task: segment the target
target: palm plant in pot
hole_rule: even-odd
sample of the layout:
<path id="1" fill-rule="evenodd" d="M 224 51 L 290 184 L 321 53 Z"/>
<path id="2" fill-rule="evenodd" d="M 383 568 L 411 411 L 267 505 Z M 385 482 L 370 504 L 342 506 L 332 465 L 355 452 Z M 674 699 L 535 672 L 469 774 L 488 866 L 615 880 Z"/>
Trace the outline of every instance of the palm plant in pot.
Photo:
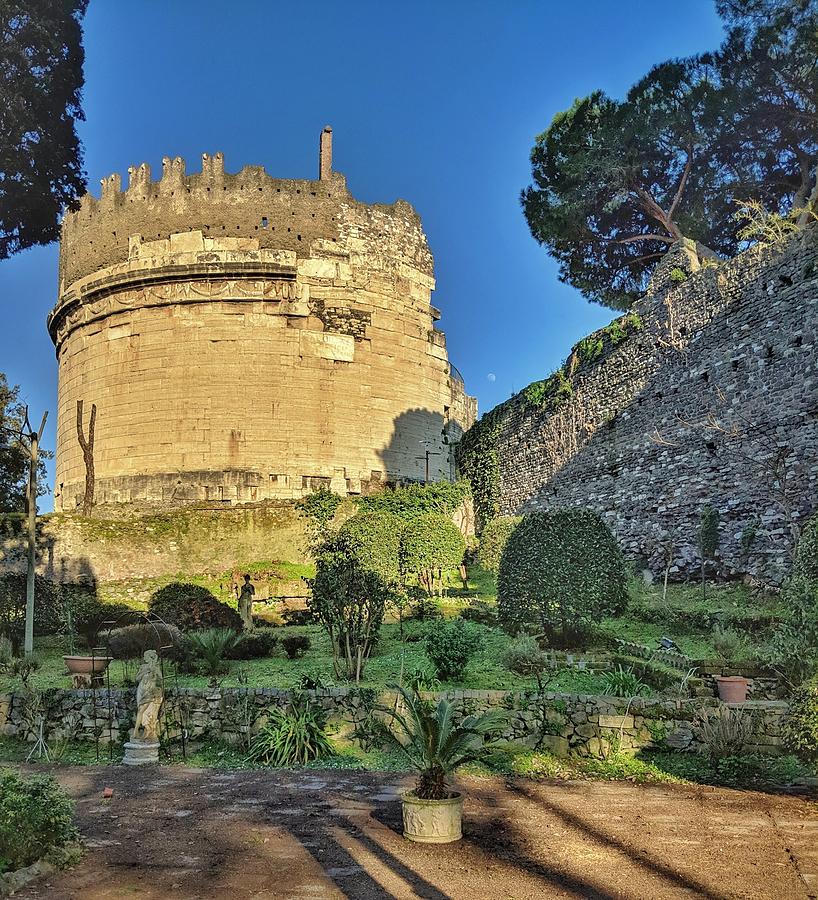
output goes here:
<path id="1" fill-rule="evenodd" d="M 396 708 L 380 708 L 387 715 L 385 735 L 398 751 L 404 755 L 418 775 L 416 788 L 402 795 L 404 837 L 417 842 L 444 843 L 459 840 L 462 836 L 462 818 L 463 794 L 451 788 L 448 781 L 455 770 L 465 763 L 477 761 L 493 751 L 510 747 L 507 742 L 499 740 L 500 733 L 507 723 L 507 713 L 499 709 L 489 710 L 480 715 L 468 715 L 455 725 L 453 704 L 442 698 L 435 704 L 416 693 L 394 685 L 389 686 L 398 693 Z"/>

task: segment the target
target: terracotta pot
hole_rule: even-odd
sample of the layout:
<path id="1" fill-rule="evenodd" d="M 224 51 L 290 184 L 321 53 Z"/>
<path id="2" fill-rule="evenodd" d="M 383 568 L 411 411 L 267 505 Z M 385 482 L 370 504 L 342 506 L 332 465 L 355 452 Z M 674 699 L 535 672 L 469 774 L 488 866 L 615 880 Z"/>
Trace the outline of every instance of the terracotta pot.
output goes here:
<path id="1" fill-rule="evenodd" d="M 102 676 L 113 658 L 107 657 L 76 656 L 66 655 L 63 658 L 75 687 L 89 686 L 93 683 L 102 684 Z"/>
<path id="2" fill-rule="evenodd" d="M 717 676 L 716 679 L 719 697 L 723 702 L 732 703 L 741 703 L 746 702 L 749 683 L 747 679 L 742 676 Z"/>
<path id="3" fill-rule="evenodd" d="M 462 836 L 462 820 L 463 794 L 455 791 L 450 798 L 439 800 L 424 800 L 415 796 L 414 792 L 409 792 L 402 795 L 403 821 L 403 837 L 416 842 L 431 843 L 446 843 L 460 840 Z"/>

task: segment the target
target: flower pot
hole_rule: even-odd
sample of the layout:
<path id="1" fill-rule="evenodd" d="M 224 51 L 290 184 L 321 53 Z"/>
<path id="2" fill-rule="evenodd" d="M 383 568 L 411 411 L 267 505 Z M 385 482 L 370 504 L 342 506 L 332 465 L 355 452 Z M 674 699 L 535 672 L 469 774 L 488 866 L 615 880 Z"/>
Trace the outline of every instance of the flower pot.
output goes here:
<path id="1" fill-rule="evenodd" d="M 89 687 L 93 684 L 102 685 L 102 676 L 113 658 L 102 656 L 98 657 L 65 655 L 63 658 L 69 673 L 72 677 L 74 688 Z"/>
<path id="2" fill-rule="evenodd" d="M 416 842 L 431 843 L 447 843 L 460 840 L 462 836 L 462 821 L 463 795 L 459 792 L 455 792 L 448 798 L 440 800 L 426 800 L 418 798 L 412 791 L 402 795 L 403 823 L 403 837 Z"/>
<path id="3" fill-rule="evenodd" d="M 742 676 L 716 676 L 716 680 L 719 697 L 721 701 L 729 703 L 742 703 L 747 700 L 748 684 L 748 680 Z"/>

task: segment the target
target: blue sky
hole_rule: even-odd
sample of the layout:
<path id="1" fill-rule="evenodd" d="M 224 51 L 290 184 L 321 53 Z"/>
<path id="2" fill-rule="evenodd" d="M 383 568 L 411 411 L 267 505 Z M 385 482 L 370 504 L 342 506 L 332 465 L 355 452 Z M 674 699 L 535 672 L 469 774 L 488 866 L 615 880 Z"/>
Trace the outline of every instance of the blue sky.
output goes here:
<path id="1" fill-rule="evenodd" d="M 315 178 L 319 132 L 326 123 L 334 128 L 334 167 L 346 175 L 352 194 L 365 202 L 411 201 L 422 217 L 436 263 L 437 288 L 432 301 L 441 309 L 451 358 L 484 411 L 556 368 L 579 337 L 608 322 L 613 315 L 558 282 L 556 266 L 530 236 L 519 205 L 519 192 L 529 182 L 529 153 L 534 139 L 557 112 L 598 87 L 618 97 L 656 62 L 716 47 L 723 33 L 710 0 L 685 0 L 676 3 L 635 0 L 386 2 L 313 0 L 309 3 L 193 0 L 92 0 L 85 23 L 85 121 L 80 127 L 90 188 L 98 196 L 101 178 L 143 161 L 161 173 L 161 157 L 183 155 L 190 171 L 198 171 L 201 152 L 224 151 L 227 171 L 262 163 L 273 177 Z M 0 370 L 21 389 L 37 420 L 45 408 L 50 414 L 44 445 L 54 448 L 56 362 L 44 321 L 57 296 L 57 246 L 52 244 L 0 262 Z"/>

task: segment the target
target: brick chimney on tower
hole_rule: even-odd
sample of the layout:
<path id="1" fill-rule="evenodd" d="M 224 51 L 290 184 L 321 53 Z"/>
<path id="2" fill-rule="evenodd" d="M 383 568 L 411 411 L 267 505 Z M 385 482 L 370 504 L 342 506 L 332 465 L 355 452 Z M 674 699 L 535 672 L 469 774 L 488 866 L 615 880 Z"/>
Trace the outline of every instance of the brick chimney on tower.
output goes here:
<path id="1" fill-rule="evenodd" d="M 332 167 L 332 127 L 326 126 L 321 133 L 320 137 L 319 158 L 319 180 L 326 180 L 330 178 Z"/>

